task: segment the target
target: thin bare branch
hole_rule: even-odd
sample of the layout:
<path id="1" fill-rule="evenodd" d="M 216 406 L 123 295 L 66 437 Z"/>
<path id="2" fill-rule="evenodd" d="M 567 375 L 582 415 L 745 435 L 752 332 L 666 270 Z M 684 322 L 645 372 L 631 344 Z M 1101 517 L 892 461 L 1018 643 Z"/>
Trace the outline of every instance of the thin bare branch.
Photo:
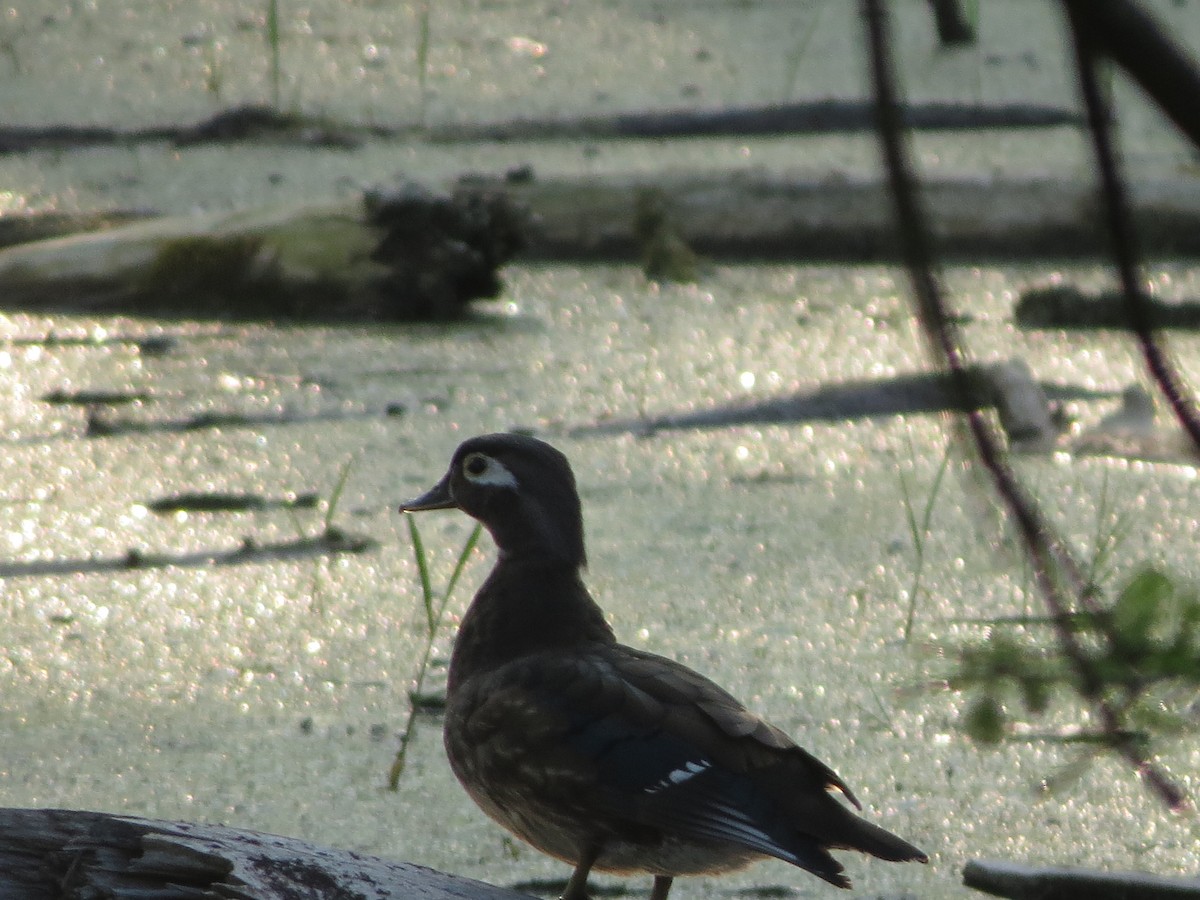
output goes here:
<path id="1" fill-rule="evenodd" d="M 1093 20 L 1097 6 L 1105 7 L 1107 2 L 1064 0 L 1073 39 L 1078 74 L 1102 190 L 1102 202 L 1113 258 L 1122 287 L 1129 324 L 1138 341 L 1148 369 L 1196 447 L 1200 448 L 1200 418 L 1174 363 L 1156 335 L 1151 307 L 1142 285 L 1136 231 L 1111 135 L 1109 111 L 1096 76 L 1096 66 L 1101 53 L 1096 24 Z M 1200 75 L 1193 80 L 1191 110 L 1200 109 Z M 1109 40 L 1102 45 L 1110 50 L 1122 43 Z M 1174 95 L 1180 86 L 1172 84 L 1170 94 Z M 1187 65 L 1185 59 L 1177 65 Z"/>
<path id="2" fill-rule="evenodd" d="M 1070 624 L 1070 617 L 1076 608 L 1096 609 L 1096 601 L 1085 588 L 1078 562 L 1046 522 L 1037 505 L 1027 495 L 1007 461 L 997 434 L 974 404 L 964 403 L 964 408 L 977 410 L 966 414 L 968 428 L 981 461 L 1005 507 L 1013 517 L 1033 565 L 1035 576 L 1055 623 L 1058 642 L 1078 677 L 1081 695 L 1096 708 L 1111 745 L 1134 768 L 1169 807 L 1180 810 L 1187 803 L 1184 793 L 1127 738 L 1120 715 L 1105 697 L 1103 681 Z M 928 223 L 917 192 L 900 119 L 884 0 L 862 0 L 880 138 L 895 206 L 902 256 L 910 274 L 921 323 L 935 355 L 944 363 L 965 399 L 973 388 L 966 375 L 965 355 L 955 325 L 947 314 L 937 277 Z"/>

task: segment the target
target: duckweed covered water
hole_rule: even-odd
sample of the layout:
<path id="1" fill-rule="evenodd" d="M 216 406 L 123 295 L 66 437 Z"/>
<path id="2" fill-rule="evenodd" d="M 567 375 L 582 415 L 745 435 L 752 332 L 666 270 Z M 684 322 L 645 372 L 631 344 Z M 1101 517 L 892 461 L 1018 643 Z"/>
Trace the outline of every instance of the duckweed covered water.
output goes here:
<path id="1" fill-rule="evenodd" d="M 696 288 L 655 288 L 627 268 L 512 268 L 505 297 L 459 327 L 296 328 L 0 315 L 0 526 L 6 562 L 76 561 L 76 574 L 5 578 L 0 603 L 0 795 L 6 805 L 73 807 L 227 823 L 400 858 L 503 884 L 568 874 L 565 867 L 515 844 L 468 801 L 445 764 L 436 723 L 423 722 L 398 794 L 383 790 L 423 632 L 416 571 L 395 504 L 432 484 L 462 437 L 506 427 L 535 428 L 574 460 L 584 502 L 593 588 L 623 640 L 674 656 L 714 677 L 836 767 L 865 803 L 868 815 L 932 852 L 929 867 L 844 858 L 864 896 L 961 898 L 960 867 L 972 857 L 1194 874 L 1199 864 L 1196 822 L 1168 815 L 1119 764 L 1101 760 L 1057 795 L 1035 789 L 1074 757 L 1038 741 L 981 751 L 956 729 L 962 698 L 927 687 L 945 672 L 954 644 L 983 634 L 970 620 L 1038 608 L 1028 575 L 981 480 L 956 463 L 935 508 L 913 643 L 901 644 L 915 557 L 902 500 L 901 471 L 919 499 L 933 481 L 951 429 L 936 415 L 631 435 L 573 433 L 577 426 L 763 399 L 850 378 L 884 378 L 923 366 L 922 346 L 893 270 L 811 267 L 718 268 Z M 860 96 L 864 70 L 854 4 L 516 4 L 431 3 L 430 122 Z M 146 206 L 171 213 L 327 199 L 370 184 L 532 164 L 537 175 L 761 167 L 854 178 L 877 171 L 871 135 L 446 146 L 373 140 L 355 151 L 268 146 L 178 148 L 166 143 L 0 157 L 0 211 Z M 14 5 L 0 24 L 0 95 L 10 123 L 139 126 L 196 121 L 230 104 L 265 100 L 269 76 L 261 22 L 246 4 L 84 3 Z M 358 122 L 411 123 L 420 104 L 414 58 L 419 4 L 282 3 L 284 100 L 307 113 Z M 1194 467 L 1061 456 L 1018 460 L 1022 476 L 1085 557 L 1107 525 L 1102 497 L 1129 521 L 1115 580 L 1146 559 L 1196 579 L 1197 486 Z M 935 48 L 926 3 L 896 4 L 908 96 L 917 100 L 1074 103 L 1058 19 L 1042 0 L 981 5 L 981 46 L 952 54 Z M 1141 365 L 1123 336 L 1013 331 L 1008 318 L 1018 288 L 1056 268 L 956 268 L 947 277 L 978 359 L 1024 356 L 1039 377 L 1112 394 L 1068 409 L 1086 426 L 1112 410 Z M 152 500 L 189 491 L 329 496 L 347 459 L 353 467 L 333 524 L 380 540 L 375 553 L 238 565 L 95 571 L 90 562 L 260 546 L 320 532 L 325 510 L 153 514 Z M 925 173 L 1086 173 L 1085 142 L 1074 128 L 1036 132 L 920 135 L 914 142 Z M 1117 79 L 1125 157 L 1143 177 L 1194 178 L 1194 154 Z M 725 880 L 683 879 L 671 894 L 681 900 L 776 885 L 813 897 L 827 888 L 783 863 L 766 863 Z M 88 412 L 40 397 L 84 389 L 149 395 L 108 413 L 152 426 L 120 435 L 88 437 Z M 471 526 L 466 517 L 446 512 L 420 522 L 444 578 Z M 1180 264 L 1153 271 L 1162 297 L 1197 297 L 1200 271 Z M 1199 20 L 1185 4 L 1156 4 L 1178 41 L 1200 46 Z M 1163 761 L 1195 796 L 1200 751 L 1181 741 Z M 1187 375 L 1198 384 L 1196 337 L 1172 335 Z M 470 565 L 460 603 L 487 572 L 489 547 Z M 1105 283 L 1098 269 L 1059 269 L 1085 286 Z M 141 353 L 136 342 L 167 338 L 168 353 Z M 206 417 L 221 426 L 182 431 L 171 424 Z"/>
<path id="2" fill-rule="evenodd" d="M 899 471 L 919 493 L 932 484 L 950 429 L 937 415 L 658 433 L 570 436 L 576 426 L 795 392 L 837 379 L 885 377 L 921 366 L 921 348 L 893 273 L 883 269 L 723 268 L 699 287 L 655 288 L 629 269 L 514 269 L 508 297 L 463 326 L 380 329 L 285 328 L 5 316 L 0 372 L 8 397 L 0 520 L 8 560 L 86 560 L 137 551 L 178 554 L 319 532 L 323 511 L 269 508 L 225 515 L 148 513 L 148 501 L 195 489 L 280 496 L 318 490 L 327 498 L 346 459 L 353 464 L 334 524 L 381 540 L 376 553 L 260 564 L 19 578 L 5 580 L 0 780 L 6 805 L 78 807 L 228 823 L 401 858 L 500 883 L 564 875 L 563 868 L 516 844 L 478 813 L 450 776 L 435 723 L 423 723 L 398 794 L 383 789 L 423 632 L 417 575 L 396 503 L 433 483 L 463 436 L 508 427 L 532 428 L 564 449 L 577 467 L 588 530 L 592 586 L 623 640 L 674 656 L 716 678 L 839 770 L 878 820 L 932 852 L 928 868 L 847 859 L 859 887 L 879 896 L 959 897 L 959 868 L 971 856 L 1184 873 L 1195 868 L 1195 824 L 1166 814 L 1122 767 L 1102 760 L 1060 794 L 1039 797 L 1035 786 L 1074 758 L 1037 741 L 981 751 L 956 729 L 962 698 L 928 688 L 954 643 L 983 633 L 966 620 L 1038 608 L 1026 573 L 977 477 L 955 465 L 935 509 L 913 645 L 900 642 L 915 558 L 905 519 Z M 1131 525 L 1119 559 L 1126 569 L 1150 558 L 1194 578 L 1195 468 L 1060 457 L 1018 461 L 1047 511 L 1085 555 L 1097 532 L 1102 487 Z M 1085 425 L 1109 411 L 1139 365 L 1118 335 L 1017 334 L 1004 319 L 1025 271 L 954 271 L 948 280 L 976 318 L 967 330 L 982 359 L 1022 354 L 1040 376 L 1115 393 L 1072 408 Z M 147 393 L 121 414 L 153 423 L 201 412 L 277 413 L 292 423 L 86 438 L 83 411 L 38 400 L 55 389 Z M 740 884 L 817 889 L 804 874 L 770 862 L 728 879 L 682 881 L 680 897 L 714 896 Z M 445 578 L 471 522 L 447 512 L 421 521 L 426 542 Z M 24 343 L 45 335 L 175 339 L 174 351 L 142 356 L 131 343 Z M 1164 761 L 1194 791 L 1200 752 L 1183 742 Z M 1180 292 L 1195 293 L 1200 274 L 1178 267 L 1160 275 Z M 463 602 L 489 566 L 490 542 L 464 576 Z M 1184 360 L 1196 358 L 1193 337 L 1173 342 Z"/>

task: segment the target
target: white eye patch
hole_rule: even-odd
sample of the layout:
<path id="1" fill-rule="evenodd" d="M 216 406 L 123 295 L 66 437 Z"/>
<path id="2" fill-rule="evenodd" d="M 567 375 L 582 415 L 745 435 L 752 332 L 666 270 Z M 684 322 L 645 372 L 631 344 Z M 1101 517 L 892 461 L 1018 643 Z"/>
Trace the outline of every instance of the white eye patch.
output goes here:
<path id="1" fill-rule="evenodd" d="M 472 453 L 464 459 L 461 466 L 463 475 L 467 480 L 476 485 L 507 488 L 515 490 L 519 487 L 517 479 L 508 468 L 494 458 L 482 453 Z"/>

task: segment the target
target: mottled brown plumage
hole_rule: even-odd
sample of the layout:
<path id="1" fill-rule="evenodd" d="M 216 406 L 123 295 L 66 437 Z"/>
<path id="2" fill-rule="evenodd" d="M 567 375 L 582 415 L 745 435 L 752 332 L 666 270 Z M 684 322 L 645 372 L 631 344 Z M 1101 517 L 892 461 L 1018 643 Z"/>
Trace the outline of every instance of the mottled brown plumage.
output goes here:
<path id="1" fill-rule="evenodd" d="M 471 796 L 493 819 L 538 849 L 576 866 L 563 900 L 584 900 L 588 871 L 639 872 L 655 876 L 651 900 L 666 900 L 674 876 L 725 872 L 769 855 L 797 865 L 842 888 L 851 884 L 829 849 L 852 849 L 895 861 L 928 859 L 920 849 L 857 816 L 833 795 L 834 790 L 859 807 L 848 786 L 825 765 L 709 680 L 675 661 L 619 644 L 579 575 L 585 559 L 580 503 L 569 463 L 559 451 L 531 437 L 498 433 L 470 439 L 459 447 L 444 478 L 424 496 L 400 506 L 402 510 L 458 508 L 483 522 L 498 543 L 499 559 L 463 619 L 451 658 L 444 739 L 452 768 Z"/>

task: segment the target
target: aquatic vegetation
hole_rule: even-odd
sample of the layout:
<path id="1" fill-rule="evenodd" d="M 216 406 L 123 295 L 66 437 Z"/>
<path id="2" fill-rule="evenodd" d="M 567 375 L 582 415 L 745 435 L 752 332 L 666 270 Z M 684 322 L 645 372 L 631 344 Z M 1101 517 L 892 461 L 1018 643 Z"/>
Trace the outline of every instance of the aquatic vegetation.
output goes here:
<path id="1" fill-rule="evenodd" d="M 931 529 L 933 511 L 950 461 L 953 444 L 948 442 L 943 457 L 929 489 L 919 517 L 914 504 L 912 492 L 902 470 L 899 471 L 900 484 L 907 522 L 913 542 L 915 557 L 912 582 L 909 591 L 909 602 L 903 634 L 904 642 L 909 643 L 915 618 L 918 599 L 923 588 L 923 578 L 926 553 L 926 538 L 933 533 Z M 909 455 L 915 459 L 917 453 L 909 438 Z"/>
<path id="2" fill-rule="evenodd" d="M 270 64 L 271 102 L 274 109 L 279 109 L 281 105 L 281 34 L 279 24 L 279 17 L 278 0 L 268 0 L 265 22 L 265 35 L 270 55 Z"/>
<path id="3" fill-rule="evenodd" d="M 425 629 L 422 653 L 414 673 L 409 694 L 410 703 L 408 716 L 400 734 L 400 743 L 388 776 L 388 785 L 391 790 L 396 790 L 405 767 L 408 749 L 415 733 L 418 713 L 431 705 L 424 693 L 424 685 L 432 663 L 434 646 L 445 617 L 446 610 L 462 573 L 481 535 L 482 525 L 477 523 L 465 542 L 444 590 L 438 596 L 433 589 L 427 553 L 418 528 L 412 515 L 406 513 L 405 518 L 408 527 L 415 561 L 417 566 Z"/>
<path id="4" fill-rule="evenodd" d="M 1066 620 L 1030 616 L 994 622 L 988 639 L 962 647 L 957 669 L 947 678 L 950 688 L 973 693 L 960 722 L 968 735 L 983 745 L 1009 740 L 1041 740 L 1080 748 L 1078 760 L 1044 782 L 1049 789 L 1081 773 L 1085 763 L 1104 752 L 1128 746 L 1149 759 L 1168 739 L 1194 734 L 1200 726 L 1194 707 L 1200 695 L 1200 597 L 1195 588 L 1168 572 L 1147 565 L 1131 577 L 1109 605 L 1098 612 L 1073 613 Z M 1126 725 L 1115 732 L 1098 723 L 1037 729 L 1032 723 L 1059 709 L 1066 710 L 1072 722 L 1087 721 L 1072 711 L 1083 697 L 1102 696 Z M 1083 670 L 1044 637 L 1046 629 L 1068 628 L 1078 639 L 1088 665 Z"/>

